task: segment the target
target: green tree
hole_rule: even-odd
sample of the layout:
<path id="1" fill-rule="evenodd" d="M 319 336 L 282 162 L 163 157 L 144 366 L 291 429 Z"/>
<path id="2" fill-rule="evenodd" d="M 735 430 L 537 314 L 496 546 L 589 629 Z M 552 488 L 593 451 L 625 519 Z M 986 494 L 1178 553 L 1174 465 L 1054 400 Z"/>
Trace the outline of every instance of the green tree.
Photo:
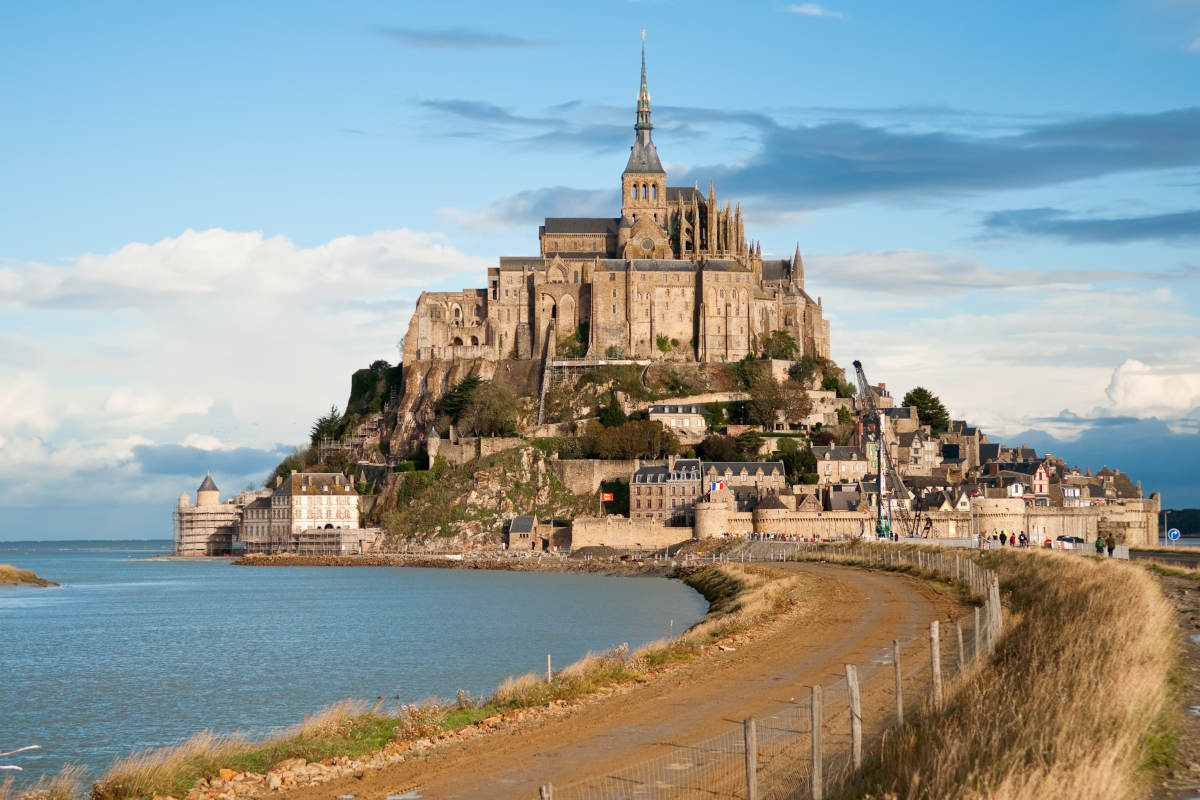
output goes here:
<path id="1" fill-rule="evenodd" d="M 664 353 L 671 352 L 672 346 L 670 339 L 664 335 L 660 334 L 656 336 L 656 345 L 659 350 Z"/>
<path id="2" fill-rule="evenodd" d="M 449 416 L 452 420 L 457 421 L 459 415 L 465 407 L 471 395 L 482 382 L 478 376 L 470 375 L 458 383 L 444 396 L 439 404 L 439 411 Z"/>
<path id="3" fill-rule="evenodd" d="M 310 431 L 310 443 L 315 446 L 324 438 L 336 438 L 341 420 L 341 415 L 336 405 L 332 405 L 328 413 L 318 418 L 313 424 Z"/>
<path id="4" fill-rule="evenodd" d="M 920 422 L 925 425 L 929 425 L 934 431 L 945 431 L 949 425 L 949 413 L 938 397 L 925 388 L 918 386 L 909 391 L 904 397 L 902 402 L 904 406 L 916 407 Z"/>
<path id="5" fill-rule="evenodd" d="M 763 341 L 763 350 L 766 358 L 785 360 L 793 358 L 799 349 L 793 337 L 787 330 L 773 330 Z"/>
<path id="6" fill-rule="evenodd" d="M 752 461 L 758 460 L 761 448 L 765 440 L 761 433 L 755 431 L 747 431 L 737 436 L 737 441 L 740 454 L 743 460 Z"/>
<path id="7" fill-rule="evenodd" d="M 614 428 L 623 425 L 628 421 L 628 417 L 621 405 L 617 400 L 614 393 L 610 391 L 607 398 L 607 402 L 600 407 L 598 414 L 598 421 L 606 428 Z"/>

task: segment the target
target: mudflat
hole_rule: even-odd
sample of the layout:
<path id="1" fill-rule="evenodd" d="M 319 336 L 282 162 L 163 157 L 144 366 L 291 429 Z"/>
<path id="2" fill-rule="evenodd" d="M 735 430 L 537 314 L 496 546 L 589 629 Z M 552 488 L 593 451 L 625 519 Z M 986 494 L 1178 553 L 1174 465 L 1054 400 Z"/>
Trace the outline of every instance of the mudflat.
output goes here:
<path id="1" fill-rule="evenodd" d="M 532 798 L 543 783 L 563 785 L 662 755 L 681 745 L 691 744 L 734 729 L 745 717 L 766 715 L 807 696 L 809 685 L 826 684 L 843 675 L 845 664 L 863 665 L 878 657 L 893 639 L 916 639 L 923 635 L 932 619 L 951 620 L 964 610 L 950 589 L 904 575 L 819 564 L 771 564 L 772 568 L 803 575 L 812 587 L 804 607 L 768 634 L 754 638 L 745 645 L 693 663 L 648 682 L 581 707 L 565 717 L 541 720 L 518 729 L 453 743 L 384 769 L 281 793 L 290 800 L 314 800 L 353 794 L 357 800 L 383 800 L 389 795 L 417 792 L 423 800 L 447 798 Z M 875 670 L 866 674 L 862 689 L 863 718 L 869 730 L 873 719 L 883 719 L 894 705 L 890 670 Z M 916 673 L 923 661 L 913 653 L 908 669 Z M 551 617 L 537 624 L 554 624 Z"/>

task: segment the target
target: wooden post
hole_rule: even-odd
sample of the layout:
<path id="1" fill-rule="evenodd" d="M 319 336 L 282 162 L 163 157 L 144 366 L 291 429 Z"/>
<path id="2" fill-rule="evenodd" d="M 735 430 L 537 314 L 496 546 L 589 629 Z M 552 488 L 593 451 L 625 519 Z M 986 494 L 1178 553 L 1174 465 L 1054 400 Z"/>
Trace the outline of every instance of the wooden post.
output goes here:
<path id="1" fill-rule="evenodd" d="M 981 653 L 982 634 L 981 627 L 981 616 L 980 609 L 977 605 L 973 610 L 974 614 L 974 645 L 973 660 L 979 660 Z"/>
<path id="2" fill-rule="evenodd" d="M 811 773 L 812 800 L 823 800 L 822 743 L 823 712 L 822 707 L 822 686 L 814 685 L 811 691 L 811 731 L 812 768 Z"/>
<path id="3" fill-rule="evenodd" d="M 745 800 L 758 800 L 757 781 L 757 755 L 756 724 L 754 718 L 745 718 L 744 723 L 745 763 L 747 792 Z"/>
<path id="4" fill-rule="evenodd" d="M 901 727 L 904 725 L 904 708 L 902 688 L 902 678 L 900 656 L 900 648 L 898 640 L 893 640 L 892 645 L 896 702 L 897 721 L 897 725 Z"/>
<path id="5" fill-rule="evenodd" d="M 846 664 L 846 675 L 849 699 L 850 713 L 850 730 L 852 750 L 852 763 L 856 774 L 862 769 L 862 723 L 859 684 L 855 665 Z"/>
<path id="6" fill-rule="evenodd" d="M 551 653 L 547 653 L 547 663 L 546 680 L 548 684 L 552 679 Z"/>
<path id="7" fill-rule="evenodd" d="M 960 676 L 965 669 L 965 657 L 964 644 L 961 619 L 955 621 L 957 641 L 958 669 Z"/>
<path id="8" fill-rule="evenodd" d="M 940 709 L 942 705 L 942 680 L 940 660 L 939 622 L 935 620 L 930 623 L 930 649 L 933 701 L 935 709 Z"/>
<path id="9" fill-rule="evenodd" d="M 553 794 L 553 788 L 552 784 L 544 784 L 539 789 L 539 800 L 552 800 Z"/>

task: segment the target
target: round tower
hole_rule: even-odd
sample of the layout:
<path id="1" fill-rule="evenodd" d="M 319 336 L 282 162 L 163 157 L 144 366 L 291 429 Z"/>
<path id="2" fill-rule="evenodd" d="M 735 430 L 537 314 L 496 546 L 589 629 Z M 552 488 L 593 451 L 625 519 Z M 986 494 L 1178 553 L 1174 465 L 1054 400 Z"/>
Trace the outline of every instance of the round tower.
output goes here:
<path id="1" fill-rule="evenodd" d="M 727 502 L 706 500 L 695 503 L 695 518 L 693 538 L 698 539 L 720 538 L 729 532 L 729 506 Z"/>
<path id="2" fill-rule="evenodd" d="M 219 491 L 211 475 L 209 473 L 197 490 L 197 506 L 219 505 Z"/>
<path id="3" fill-rule="evenodd" d="M 190 507 L 191 503 L 190 499 L 187 493 L 181 493 L 178 499 L 177 506 L 182 509 Z"/>

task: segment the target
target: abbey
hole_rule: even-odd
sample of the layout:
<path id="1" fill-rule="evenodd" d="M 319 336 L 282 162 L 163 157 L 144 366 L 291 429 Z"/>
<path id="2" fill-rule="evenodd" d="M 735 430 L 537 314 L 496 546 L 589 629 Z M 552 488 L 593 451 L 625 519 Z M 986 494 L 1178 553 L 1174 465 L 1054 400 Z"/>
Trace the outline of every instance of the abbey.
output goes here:
<path id="1" fill-rule="evenodd" d="M 670 187 L 653 141 L 643 46 L 634 142 L 621 179 L 621 214 L 611 218 L 547 218 L 539 230 L 539 255 L 524 257 L 500 257 L 498 266 L 489 269 L 486 289 L 422 293 L 405 339 L 404 363 L 446 359 L 557 358 L 569 347 L 571 355 L 594 358 L 677 359 L 715 362 L 736 360 L 761 350 L 763 337 L 778 329 L 790 333 L 802 353 L 829 357 L 829 329 L 820 304 L 805 292 L 803 265 L 798 246 L 792 259 L 763 259 L 761 245 L 746 242 L 740 205 L 720 207 L 711 182 L 706 195 L 696 187 Z"/>

